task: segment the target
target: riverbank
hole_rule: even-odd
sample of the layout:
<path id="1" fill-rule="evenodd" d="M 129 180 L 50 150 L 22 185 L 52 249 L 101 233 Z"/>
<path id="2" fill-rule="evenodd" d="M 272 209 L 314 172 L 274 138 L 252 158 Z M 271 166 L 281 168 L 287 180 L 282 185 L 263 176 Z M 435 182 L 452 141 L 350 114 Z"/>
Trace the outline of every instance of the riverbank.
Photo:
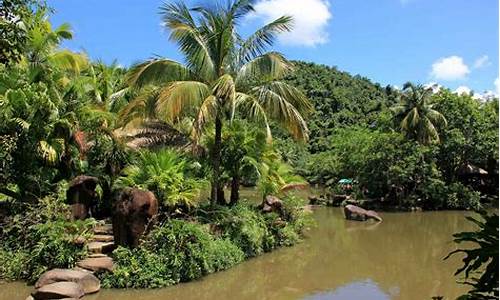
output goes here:
<path id="1" fill-rule="evenodd" d="M 210 275 L 189 283 L 183 283 L 163 289 L 147 290 L 132 290 L 102 289 L 98 295 L 89 295 L 84 299 L 99 300 L 121 299 L 125 300 L 142 299 L 148 300 L 171 299 L 239 299 L 244 300 L 269 298 L 276 299 L 356 299 L 401 299 L 414 300 L 429 299 L 433 296 L 440 294 L 451 300 L 468 289 L 456 283 L 453 274 L 460 264 L 460 260 L 458 256 L 446 261 L 441 260 L 447 253 L 455 248 L 451 238 L 453 233 L 471 229 L 464 217 L 473 212 L 453 211 L 425 212 L 412 214 L 402 213 L 380 213 L 385 221 L 379 224 L 355 222 L 345 220 L 339 208 L 316 207 L 313 215 L 317 225 L 307 232 L 304 241 L 296 246 L 283 248 L 248 260 L 228 270 Z M 1 284 L 0 300 L 24 299 L 32 288 L 22 283 Z"/>

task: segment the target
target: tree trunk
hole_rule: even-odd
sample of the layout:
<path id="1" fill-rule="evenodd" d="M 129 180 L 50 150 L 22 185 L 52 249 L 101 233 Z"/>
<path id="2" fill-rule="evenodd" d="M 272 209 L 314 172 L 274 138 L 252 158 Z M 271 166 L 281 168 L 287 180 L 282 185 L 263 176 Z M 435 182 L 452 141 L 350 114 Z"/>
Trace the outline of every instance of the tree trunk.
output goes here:
<path id="1" fill-rule="evenodd" d="M 219 205 L 227 205 L 225 198 L 224 189 L 224 185 L 222 185 L 219 181 L 219 187 L 217 193 L 217 200 Z"/>
<path id="2" fill-rule="evenodd" d="M 230 204 L 231 205 L 236 205 L 239 199 L 239 187 L 240 183 L 239 164 L 235 162 L 235 170 L 232 177 L 231 184 Z"/>
<path id="3" fill-rule="evenodd" d="M 221 141 L 222 129 L 222 121 L 218 115 L 215 120 L 215 138 L 213 147 L 212 152 L 212 160 L 213 174 L 211 192 L 211 204 L 214 205 L 220 202 L 219 198 L 220 194 L 220 175 L 221 151 L 221 147 L 222 139 Z M 223 197 L 223 190 L 222 195 Z"/>

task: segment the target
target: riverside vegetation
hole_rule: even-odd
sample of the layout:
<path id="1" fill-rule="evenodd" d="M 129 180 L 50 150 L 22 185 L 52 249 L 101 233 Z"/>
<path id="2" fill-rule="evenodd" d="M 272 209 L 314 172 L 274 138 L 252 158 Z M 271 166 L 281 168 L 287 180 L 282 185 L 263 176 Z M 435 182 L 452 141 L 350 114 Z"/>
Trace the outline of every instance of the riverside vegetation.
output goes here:
<path id="1" fill-rule="evenodd" d="M 162 57 L 145 61 L 127 68 L 88 59 L 86 54 L 60 49 L 60 42 L 73 37 L 68 23 L 55 28 L 48 20 L 51 10 L 43 3 L 27 0 L 3 0 L 1 8 L 0 97 L 0 279 L 34 281 L 44 272 L 53 268 L 69 268 L 88 255 L 84 241 L 91 238 L 95 219 L 72 220 L 66 194 L 70 180 L 81 173 L 98 178 L 97 199 L 92 211 L 95 218 L 104 218 L 112 214 L 114 193 L 129 186 L 153 192 L 159 203 L 159 215 L 137 248 L 119 247 L 112 253 L 116 266 L 113 272 L 98 274 L 104 287 L 141 288 L 163 287 L 229 268 L 250 257 L 299 242 L 310 223 L 304 200 L 293 195 L 293 189 L 306 183 L 322 185 L 330 193 L 338 193 L 337 180 L 352 177 L 357 183 L 352 194 L 358 198 L 381 199 L 385 207 L 437 209 L 479 209 L 498 204 L 498 98 L 483 103 L 468 95 L 457 95 L 444 88 L 434 94 L 430 88 L 407 83 L 402 90 L 381 86 L 359 76 L 352 76 L 334 68 L 302 62 L 290 62 L 279 52 L 267 52 L 278 34 L 292 28 L 292 18 L 283 16 L 244 38 L 238 34 L 238 21 L 253 10 L 252 1 L 231 1 L 217 7 L 201 6 L 193 10 L 181 3 L 166 4 L 161 7 L 162 20 L 184 57 L 185 65 Z M 240 185 L 255 186 L 263 201 L 270 195 L 282 198 L 281 209 L 266 212 L 254 203 L 239 198 Z M 478 280 L 477 291 L 487 294 L 491 284 L 484 284 L 483 276 Z"/>

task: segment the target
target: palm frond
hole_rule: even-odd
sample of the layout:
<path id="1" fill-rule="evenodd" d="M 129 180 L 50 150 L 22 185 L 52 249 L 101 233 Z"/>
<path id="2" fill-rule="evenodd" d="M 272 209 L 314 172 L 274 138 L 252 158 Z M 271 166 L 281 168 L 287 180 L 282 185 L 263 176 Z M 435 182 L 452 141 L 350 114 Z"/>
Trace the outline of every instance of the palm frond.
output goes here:
<path id="1" fill-rule="evenodd" d="M 290 31 L 292 28 L 293 18 L 289 16 L 283 16 L 265 25 L 261 28 L 257 30 L 244 41 L 241 44 L 238 56 L 238 61 L 242 64 L 248 62 L 261 55 L 266 51 L 267 47 L 272 46 L 278 34 L 281 33 Z"/>
<path id="2" fill-rule="evenodd" d="M 286 60 L 282 54 L 275 52 L 270 52 L 257 57 L 243 65 L 238 71 L 236 78 L 237 83 L 242 83 L 248 81 L 254 81 L 259 82 L 276 80 L 281 78 L 287 73 L 293 69 L 292 65 Z"/>
<path id="3" fill-rule="evenodd" d="M 190 110 L 196 110 L 201 104 L 211 93 L 209 87 L 204 83 L 196 81 L 176 81 L 162 88 L 158 95 L 158 100 L 156 104 L 156 110 L 159 116 L 168 122 L 174 123 Z"/>
<path id="4" fill-rule="evenodd" d="M 198 29 L 190 10 L 183 2 L 164 4 L 160 9 L 164 24 L 170 31 L 170 40 L 175 41 L 179 46 L 180 51 L 184 54 L 187 62 L 187 66 L 194 74 L 198 74 L 204 78 L 215 78 L 218 70 L 215 69 L 215 63 L 210 52 L 206 38 Z"/>
<path id="5" fill-rule="evenodd" d="M 265 108 L 261 105 L 257 98 L 252 95 L 247 94 L 243 93 L 236 93 L 236 101 L 235 99 L 236 106 L 243 114 L 245 116 L 253 120 L 258 124 L 264 124 L 268 141 L 270 143 L 272 139 L 272 135 Z"/>
<path id="6" fill-rule="evenodd" d="M 127 76 L 126 80 L 129 85 L 138 87 L 142 87 L 149 84 L 163 84 L 174 81 L 184 80 L 190 77 L 190 73 L 188 69 L 180 63 L 172 60 L 164 59 L 152 59 L 132 66 Z"/>
<path id="7" fill-rule="evenodd" d="M 86 56 L 82 54 L 77 53 L 67 50 L 60 50 L 62 51 L 57 51 L 48 56 L 48 61 L 52 64 L 66 71 L 71 72 L 74 74 L 79 74 L 83 70 L 88 67 L 88 60 Z"/>

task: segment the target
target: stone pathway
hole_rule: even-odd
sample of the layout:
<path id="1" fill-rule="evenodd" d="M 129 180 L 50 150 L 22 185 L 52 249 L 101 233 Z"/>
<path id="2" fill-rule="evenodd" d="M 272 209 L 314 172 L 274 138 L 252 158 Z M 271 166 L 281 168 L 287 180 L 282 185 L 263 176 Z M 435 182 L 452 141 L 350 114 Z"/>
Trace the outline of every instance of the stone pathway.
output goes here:
<path id="1" fill-rule="evenodd" d="M 100 281 L 93 273 L 108 272 L 113 271 L 114 265 L 112 258 L 107 255 L 112 252 L 115 248 L 112 225 L 102 222 L 93 228 L 94 234 L 93 238 L 87 242 L 86 246 L 90 255 L 86 258 L 77 262 L 75 268 L 71 269 L 56 269 L 50 270 L 44 273 L 35 284 L 35 289 L 32 293 L 26 300 L 38 300 L 59 299 L 66 298 L 77 299 L 81 298 L 85 295 L 98 292 L 100 289 Z"/>

